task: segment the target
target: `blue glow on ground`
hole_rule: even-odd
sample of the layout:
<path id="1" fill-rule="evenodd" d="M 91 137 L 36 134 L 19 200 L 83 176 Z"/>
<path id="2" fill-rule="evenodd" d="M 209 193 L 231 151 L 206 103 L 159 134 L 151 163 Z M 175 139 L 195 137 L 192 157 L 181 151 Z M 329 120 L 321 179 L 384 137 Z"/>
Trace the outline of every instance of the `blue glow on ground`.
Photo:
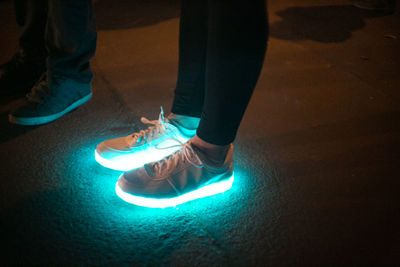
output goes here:
<path id="1" fill-rule="evenodd" d="M 123 200 L 129 203 L 140 206 L 152 208 L 159 208 L 174 207 L 181 204 L 197 199 L 219 194 L 231 189 L 234 179 L 234 174 L 228 179 L 217 183 L 206 185 L 198 189 L 182 195 L 172 198 L 165 198 L 161 199 L 153 198 L 149 198 L 138 196 L 133 195 L 122 191 L 117 182 L 115 190 L 117 195 Z"/>
<path id="2" fill-rule="evenodd" d="M 170 138 L 168 138 L 158 143 L 158 148 L 150 143 L 138 149 L 132 153 L 123 153 L 110 159 L 104 158 L 95 150 L 95 160 L 101 165 L 107 168 L 120 171 L 129 171 L 140 167 L 148 163 L 158 161 L 167 156 L 171 154 L 181 147 L 177 146 L 177 142 Z M 175 135 L 174 138 L 182 142 L 187 142 L 188 138 L 181 136 L 178 139 Z"/>

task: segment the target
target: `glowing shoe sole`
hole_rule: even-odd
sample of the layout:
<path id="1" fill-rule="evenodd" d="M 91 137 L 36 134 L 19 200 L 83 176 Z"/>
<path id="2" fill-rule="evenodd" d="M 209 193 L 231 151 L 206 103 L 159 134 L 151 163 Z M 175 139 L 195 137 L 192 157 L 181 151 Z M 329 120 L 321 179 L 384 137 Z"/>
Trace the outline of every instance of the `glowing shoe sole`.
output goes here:
<path id="1" fill-rule="evenodd" d="M 150 146 L 147 146 L 140 150 L 130 153 L 121 154 L 120 156 L 117 156 L 111 159 L 103 158 L 95 149 L 95 159 L 98 163 L 104 167 L 115 170 L 122 171 L 129 171 L 141 167 L 146 164 L 152 162 L 158 161 L 176 151 L 180 147 L 170 147 L 176 144 L 176 142 L 169 140 L 163 140 L 158 144 L 163 145 L 157 149 L 154 145 Z M 179 136 L 175 135 L 171 138 L 178 140 L 183 143 L 187 142 L 190 138 L 181 135 Z M 170 148 L 162 148 L 164 147 L 168 147 Z"/>
<path id="2" fill-rule="evenodd" d="M 116 193 L 120 198 L 126 202 L 139 206 L 147 207 L 152 208 L 162 208 L 173 207 L 193 200 L 202 198 L 222 193 L 231 189 L 234 179 L 234 174 L 229 178 L 219 182 L 206 185 L 188 193 L 176 197 L 170 198 L 148 198 L 140 196 L 137 196 L 124 192 L 117 183 L 116 186 Z"/>

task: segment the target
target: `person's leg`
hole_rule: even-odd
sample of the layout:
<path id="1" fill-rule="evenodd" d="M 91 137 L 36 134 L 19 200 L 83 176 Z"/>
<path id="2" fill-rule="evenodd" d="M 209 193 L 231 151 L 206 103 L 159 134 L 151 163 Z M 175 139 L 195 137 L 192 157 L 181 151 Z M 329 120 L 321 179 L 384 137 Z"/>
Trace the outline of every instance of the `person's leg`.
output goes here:
<path id="1" fill-rule="evenodd" d="M 46 31 L 46 44 L 48 51 L 48 69 L 50 77 L 54 75 L 70 78 L 83 83 L 87 83 L 91 82 L 93 75 L 89 66 L 89 60 L 94 56 L 95 52 L 97 36 L 92 0 L 51 0 L 49 3 L 49 10 L 48 21 Z"/>
<path id="2" fill-rule="evenodd" d="M 13 110 L 9 116 L 9 121 L 13 123 L 25 125 L 37 125 L 47 123 L 57 119 L 86 102 L 91 98 L 91 82 L 93 75 L 89 67 L 89 60 L 94 56 L 97 36 L 94 19 L 92 0 L 53 0 L 48 2 L 48 14 L 45 37 L 46 45 L 48 53 L 47 66 L 47 71 L 27 96 L 24 103 L 19 107 Z"/>
<path id="3" fill-rule="evenodd" d="M 210 0 L 208 17 L 209 23 L 207 56 L 205 100 L 199 127 L 197 131 L 197 136 L 204 141 L 214 145 L 225 146 L 234 141 L 238 128 L 258 79 L 263 63 L 266 49 L 268 32 L 265 2 L 264 0 L 241 1 L 235 0 Z"/>
<path id="4" fill-rule="evenodd" d="M 265 6 L 265 0 L 242 1 L 234 0 L 210 0 L 208 10 L 208 44 L 206 54 L 205 98 L 199 127 L 197 131 L 197 136 L 191 139 L 173 154 L 159 161 L 147 164 L 141 168 L 122 174 L 117 183 L 116 192 L 123 200 L 138 205 L 153 207 L 162 207 L 178 205 L 190 200 L 220 193 L 229 189 L 234 179 L 233 166 L 233 147 L 232 143 L 259 76 L 263 62 L 267 39 L 267 26 Z"/>
<path id="5" fill-rule="evenodd" d="M 19 39 L 18 50 L 14 55 L 11 60 L 0 66 L 0 92 L 2 96 L 8 96 L 1 99 L 8 102 L 10 96 L 15 97 L 25 94 L 29 91 L 45 70 L 46 66 L 46 53 L 44 37 L 45 27 L 47 19 L 47 0 L 14 0 L 14 8 L 16 17 L 16 21 L 20 31 Z"/>

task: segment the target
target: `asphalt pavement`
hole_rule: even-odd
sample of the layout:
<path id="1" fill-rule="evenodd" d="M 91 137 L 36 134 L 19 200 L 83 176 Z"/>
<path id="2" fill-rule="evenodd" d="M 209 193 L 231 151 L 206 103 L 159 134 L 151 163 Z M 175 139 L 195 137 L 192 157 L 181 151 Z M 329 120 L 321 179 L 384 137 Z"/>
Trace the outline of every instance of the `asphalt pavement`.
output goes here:
<path id="1" fill-rule="evenodd" d="M 158 266 L 202 266 L 361 265 L 400 264 L 400 211 L 399 206 L 400 184 L 400 22 L 399 11 L 392 15 L 357 9 L 344 0 L 269 1 L 270 28 L 271 32 L 267 55 L 261 76 L 240 128 L 235 144 L 235 182 L 231 190 L 216 196 L 165 209 L 150 209 L 127 204 L 116 196 L 114 186 L 120 173 L 103 168 L 94 161 L 94 150 L 97 144 L 106 139 L 125 135 L 141 129 L 140 117 L 157 118 L 160 106 L 170 110 L 177 74 L 179 9 L 179 0 L 98 0 L 95 5 L 99 35 L 97 51 L 91 66 L 95 74 L 92 101 L 52 123 L 37 127 L 26 127 L 8 124 L 7 112 L 16 102 L 0 105 L 0 235 L 3 246 L 1 264 L 44 265 L 58 264 Z M 0 61 L 5 62 L 15 52 L 18 36 L 12 1 L 0 1 Z"/>

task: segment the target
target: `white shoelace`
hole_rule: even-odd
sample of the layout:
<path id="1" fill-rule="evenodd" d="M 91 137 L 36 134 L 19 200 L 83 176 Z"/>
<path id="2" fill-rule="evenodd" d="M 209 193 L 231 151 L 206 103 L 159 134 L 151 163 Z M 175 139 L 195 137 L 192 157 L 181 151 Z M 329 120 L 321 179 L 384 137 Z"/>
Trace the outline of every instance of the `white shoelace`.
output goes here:
<path id="1" fill-rule="evenodd" d="M 162 106 L 161 109 L 158 120 L 150 120 L 144 117 L 141 117 L 141 122 L 145 124 L 152 125 L 154 126 L 150 126 L 145 130 L 141 130 L 140 132 L 132 134 L 132 136 L 136 142 L 137 143 L 142 143 L 140 142 L 146 143 L 150 141 L 151 141 L 155 134 L 162 134 L 166 129 L 166 123 L 164 119 L 164 114 Z"/>
<path id="2" fill-rule="evenodd" d="M 164 176 L 164 174 L 169 173 L 172 169 L 174 167 L 178 166 L 179 162 L 185 163 L 186 161 L 199 168 L 203 167 L 200 159 L 195 152 L 190 144 L 191 143 L 183 143 L 176 139 L 170 138 L 179 144 L 160 148 L 156 146 L 157 149 L 167 149 L 177 147 L 181 147 L 180 149 L 168 156 L 154 163 L 150 164 L 154 172 L 154 174 L 158 174 L 160 176 Z M 195 163 L 200 161 L 200 164 Z"/>

